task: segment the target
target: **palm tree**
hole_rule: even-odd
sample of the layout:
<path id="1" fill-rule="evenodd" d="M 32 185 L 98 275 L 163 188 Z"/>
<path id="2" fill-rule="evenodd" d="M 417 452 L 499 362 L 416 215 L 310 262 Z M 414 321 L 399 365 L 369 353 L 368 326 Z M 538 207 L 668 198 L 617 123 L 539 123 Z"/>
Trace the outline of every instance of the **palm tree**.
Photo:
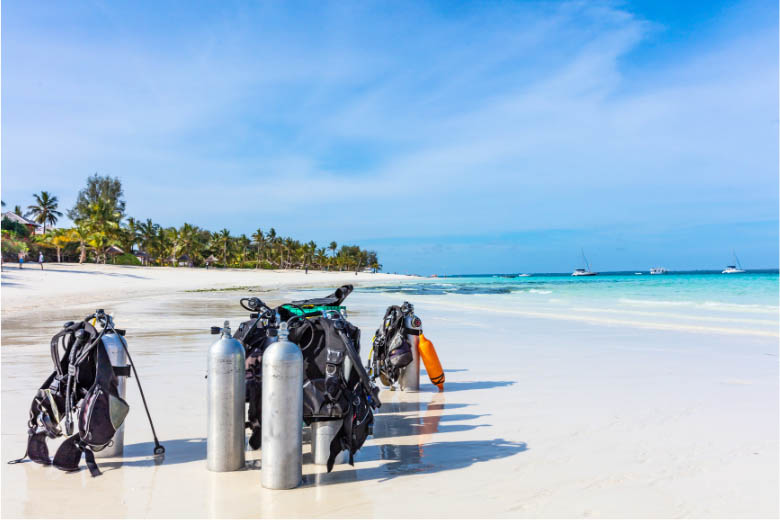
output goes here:
<path id="1" fill-rule="evenodd" d="M 273 262 L 274 249 L 278 241 L 277 233 L 273 227 L 271 227 L 266 237 L 266 241 L 269 246 L 271 250 L 271 261 Z"/>
<path id="2" fill-rule="evenodd" d="M 264 248 L 265 244 L 265 237 L 261 228 L 258 228 L 256 232 L 251 236 L 257 246 L 257 260 L 256 269 L 260 268 L 261 260 L 261 252 Z"/>
<path id="3" fill-rule="evenodd" d="M 140 234 L 139 233 L 139 221 L 132 217 L 128 217 L 127 224 L 123 229 L 120 238 L 121 246 L 126 252 L 131 253 L 134 251 L 135 244 L 138 242 Z"/>
<path id="4" fill-rule="evenodd" d="M 168 252 L 170 252 L 170 258 L 173 266 L 177 266 L 178 251 L 179 253 L 181 247 L 179 230 L 174 227 L 166 228 L 164 234 L 166 247 L 164 253 L 167 257 Z"/>
<path id="5" fill-rule="evenodd" d="M 227 268 L 227 251 L 231 240 L 230 231 L 224 228 L 215 235 L 217 245 L 221 246 L 223 255 L 223 265 Z"/>
<path id="6" fill-rule="evenodd" d="M 161 266 L 164 265 L 167 254 L 172 246 L 172 242 L 168 230 L 159 225 L 154 224 L 154 229 L 155 233 L 151 238 L 149 246 L 149 253 L 155 258 Z"/>
<path id="7" fill-rule="evenodd" d="M 336 256 L 336 251 L 338 246 L 336 242 L 335 241 L 331 241 L 328 247 L 328 248 L 331 252 L 333 258 L 334 257 Z M 330 267 L 330 260 L 329 258 L 328 265 L 328 271 Z"/>
<path id="8" fill-rule="evenodd" d="M 150 253 L 149 249 L 157 234 L 157 229 L 160 226 L 156 224 L 150 219 L 145 220 L 147 221 L 138 224 L 139 240 L 140 238 L 141 246 L 147 253 Z"/>
<path id="9" fill-rule="evenodd" d="M 122 215 L 116 208 L 112 202 L 102 198 L 101 197 L 88 205 L 86 217 L 77 222 L 85 227 L 92 237 L 92 242 L 98 256 L 103 258 L 103 264 L 106 260 L 106 249 L 114 243 L 120 228 L 120 222 Z"/>
<path id="10" fill-rule="evenodd" d="M 314 255 L 317 247 L 315 241 L 311 241 L 303 246 L 304 264 L 304 268 L 308 269 L 308 265 L 314 261 Z"/>
<path id="11" fill-rule="evenodd" d="M 102 232 L 94 232 L 89 235 L 88 244 L 95 250 L 95 263 L 98 263 L 102 258 L 102 263 L 106 264 L 106 249 L 112 245 L 109 236 Z"/>
<path id="12" fill-rule="evenodd" d="M 47 191 L 43 191 L 39 194 L 33 194 L 36 204 L 28 206 L 27 216 L 32 216 L 35 222 L 43 225 L 43 233 L 46 234 L 46 224 L 53 226 L 62 215 L 62 212 L 57 211 L 58 203 L 57 197 L 52 197 Z"/>
<path id="13" fill-rule="evenodd" d="M 239 267 L 243 267 L 244 263 L 245 263 L 247 254 L 251 243 L 250 239 L 244 234 L 243 234 L 235 240 L 238 247 L 239 261 Z"/>
<path id="14" fill-rule="evenodd" d="M 198 227 L 185 222 L 179 230 L 179 242 L 182 253 L 186 254 L 193 262 L 195 256 L 193 250 L 195 247 L 198 237 Z"/>
<path id="15" fill-rule="evenodd" d="M 61 252 L 62 248 L 72 241 L 70 231 L 65 229 L 60 228 L 58 229 L 53 229 L 49 231 L 49 241 L 56 249 L 57 258 L 57 262 L 60 263 L 61 261 Z"/>
<path id="16" fill-rule="evenodd" d="M 69 242 L 78 242 L 80 250 L 79 264 L 83 264 L 86 260 L 87 255 L 86 246 L 90 238 L 90 232 L 84 225 L 78 225 L 69 231 Z"/>
<path id="17" fill-rule="evenodd" d="M 286 267 L 289 268 L 291 267 L 291 254 L 295 244 L 291 237 L 287 237 L 283 239 L 284 247 L 287 253 Z"/>

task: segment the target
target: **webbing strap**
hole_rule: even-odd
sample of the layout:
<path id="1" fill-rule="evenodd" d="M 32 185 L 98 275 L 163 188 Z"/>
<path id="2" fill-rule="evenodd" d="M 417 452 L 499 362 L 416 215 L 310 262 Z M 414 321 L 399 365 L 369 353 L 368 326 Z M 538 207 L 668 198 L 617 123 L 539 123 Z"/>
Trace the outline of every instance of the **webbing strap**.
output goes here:
<path id="1" fill-rule="evenodd" d="M 130 377 L 131 375 L 131 369 L 130 365 L 126 365 L 128 366 L 114 366 L 113 368 L 114 374 L 118 377 Z"/>
<path id="2" fill-rule="evenodd" d="M 92 476 L 92 477 L 96 477 L 102 474 L 98 467 L 95 459 L 94 454 L 91 449 L 87 448 L 83 448 L 84 455 L 87 466 Z"/>
<path id="3" fill-rule="evenodd" d="M 20 458 L 8 461 L 7 464 L 16 464 L 24 462 L 27 459 L 28 455 L 29 448 L 25 450 L 25 454 Z"/>

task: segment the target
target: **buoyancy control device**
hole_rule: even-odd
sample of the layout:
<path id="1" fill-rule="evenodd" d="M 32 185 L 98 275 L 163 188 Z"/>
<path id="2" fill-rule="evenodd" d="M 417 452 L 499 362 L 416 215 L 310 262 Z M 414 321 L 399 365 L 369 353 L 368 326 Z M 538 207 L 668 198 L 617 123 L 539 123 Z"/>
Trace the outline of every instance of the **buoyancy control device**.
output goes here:
<path id="1" fill-rule="evenodd" d="M 367 369 L 372 381 L 378 377 L 384 385 L 392 387 L 399 379 L 402 370 L 410 364 L 414 358 L 412 346 L 406 337 L 410 335 L 419 335 L 420 324 L 413 307 L 409 302 L 404 302 L 402 306 L 394 305 L 388 307 L 386 311 L 380 327 L 376 332 L 373 339 Z"/>
<path id="2" fill-rule="evenodd" d="M 303 421 L 307 424 L 320 420 L 342 419 L 341 429 L 331 444 L 328 471 L 332 469 L 336 456 L 343 450 L 349 450 L 349 462 L 353 464 L 353 456 L 373 431 L 373 411 L 381 405 L 378 396 L 378 389 L 369 378 L 359 358 L 360 344 L 360 330 L 346 319 L 343 301 L 353 290 L 352 285 L 344 285 L 327 297 L 295 301 L 271 309 L 258 298 L 241 298 L 241 306 L 250 311 L 250 320 L 241 323 L 234 335 L 246 348 L 246 396 L 249 407 L 247 427 L 251 429 L 250 446 L 256 450 L 261 444 L 262 358 L 264 350 L 274 341 L 279 324 L 283 321 L 289 326 L 289 340 L 300 346 L 304 361 Z M 345 373 L 345 359 L 350 359 L 352 369 Z"/>
<path id="3" fill-rule="evenodd" d="M 376 332 L 372 342 L 367 369 L 372 381 L 378 377 L 383 384 L 392 388 L 401 376 L 402 370 L 411 364 L 414 359 L 413 349 L 417 347 L 419 356 L 425 365 L 429 379 L 443 392 L 445 376 L 442 366 L 432 342 L 422 334 L 421 321 L 415 314 L 413 305 L 405 301 L 401 306 L 388 306 L 380 328 Z M 415 336 L 419 337 L 416 346 L 409 342 Z"/>
<path id="4" fill-rule="evenodd" d="M 78 471 L 82 454 L 93 477 L 101 474 L 93 454 L 104 449 L 112 444 L 114 435 L 123 423 L 129 411 L 129 404 L 119 395 L 117 375 L 129 377 L 131 367 L 145 406 L 146 402 L 134 364 L 124 341 L 122 343 L 131 365 L 123 367 L 113 367 L 102 340 L 104 334 L 113 333 L 124 337 L 125 331 L 115 328 L 111 317 L 101 309 L 81 321 L 65 323 L 62 330 L 53 336 L 50 347 L 54 370 L 36 393 L 29 412 L 27 450 L 24 457 L 8 462 L 12 464 L 23 462 L 28 456 L 34 462 L 47 465 L 51 464 L 64 471 Z M 67 437 L 57 450 L 52 460 L 49 455 L 46 438 L 54 439 L 63 436 Z M 165 450 L 158 440 L 147 408 L 147 413 L 155 441 L 154 455 L 163 454 Z"/>

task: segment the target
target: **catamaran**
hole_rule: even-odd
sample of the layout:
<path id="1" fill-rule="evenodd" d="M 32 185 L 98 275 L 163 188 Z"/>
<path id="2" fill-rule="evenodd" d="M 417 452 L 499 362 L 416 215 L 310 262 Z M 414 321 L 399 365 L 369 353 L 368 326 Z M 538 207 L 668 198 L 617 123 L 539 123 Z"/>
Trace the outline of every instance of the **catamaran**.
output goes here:
<path id="1" fill-rule="evenodd" d="M 735 265 L 728 265 L 722 272 L 722 274 L 732 274 L 743 273 L 746 271 L 742 267 L 736 254 L 734 250 L 732 251 L 734 260 Z"/>
<path id="2" fill-rule="evenodd" d="M 587 259 L 584 254 L 584 250 L 581 250 L 582 257 L 586 267 L 585 269 L 581 268 L 577 268 L 572 274 L 572 276 L 594 276 L 599 273 L 591 271 Z"/>

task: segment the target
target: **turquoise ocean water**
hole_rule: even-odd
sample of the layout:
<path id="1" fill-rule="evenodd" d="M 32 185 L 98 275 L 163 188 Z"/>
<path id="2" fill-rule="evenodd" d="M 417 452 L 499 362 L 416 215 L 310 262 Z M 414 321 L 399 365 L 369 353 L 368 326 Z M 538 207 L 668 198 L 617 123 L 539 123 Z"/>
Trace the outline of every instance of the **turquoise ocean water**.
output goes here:
<path id="1" fill-rule="evenodd" d="M 451 303 L 465 306 L 474 305 L 487 309 L 510 309 L 583 319 L 619 320 L 638 323 L 674 324 L 699 328 L 705 326 L 715 328 L 730 327 L 755 333 L 776 335 L 780 318 L 780 277 L 777 270 L 725 275 L 718 272 L 674 272 L 663 275 L 637 274 L 633 272 L 605 273 L 590 277 L 573 277 L 569 274 L 541 274 L 524 277 L 501 275 L 476 275 L 430 278 L 358 288 L 358 292 L 378 292 L 396 294 L 399 300 Z"/>
<path id="2" fill-rule="evenodd" d="M 718 272 L 684 272 L 661 275 L 637 274 L 633 272 L 607 273 L 589 277 L 575 277 L 565 274 L 540 274 L 527 277 L 517 277 L 513 275 L 470 275 L 422 279 L 417 281 L 363 288 L 359 291 L 396 292 L 409 295 L 511 295 L 527 299 L 550 300 L 557 298 L 587 301 L 612 302 L 630 300 L 649 304 L 728 306 L 766 307 L 766 310 L 777 310 L 780 293 L 780 277 L 777 270 L 767 271 L 754 271 L 738 274 L 725 275 Z"/>

